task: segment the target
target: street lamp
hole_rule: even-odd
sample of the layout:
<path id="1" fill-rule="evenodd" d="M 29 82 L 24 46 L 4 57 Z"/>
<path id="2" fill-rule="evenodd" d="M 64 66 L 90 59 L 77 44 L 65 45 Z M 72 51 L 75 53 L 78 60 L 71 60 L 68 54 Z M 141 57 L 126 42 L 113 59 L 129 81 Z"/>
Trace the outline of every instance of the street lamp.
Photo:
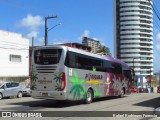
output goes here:
<path id="1" fill-rule="evenodd" d="M 53 27 L 48 30 L 47 31 L 47 32 L 56 27 L 62 24 L 60 23 L 57 24 L 53 26 Z"/>
<path id="2" fill-rule="evenodd" d="M 57 16 L 47 16 L 49 17 L 45 17 L 45 46 L 49 45 L 48 44 L 48 31 L 47 20 L 53 18 L 57 18 Z"/>

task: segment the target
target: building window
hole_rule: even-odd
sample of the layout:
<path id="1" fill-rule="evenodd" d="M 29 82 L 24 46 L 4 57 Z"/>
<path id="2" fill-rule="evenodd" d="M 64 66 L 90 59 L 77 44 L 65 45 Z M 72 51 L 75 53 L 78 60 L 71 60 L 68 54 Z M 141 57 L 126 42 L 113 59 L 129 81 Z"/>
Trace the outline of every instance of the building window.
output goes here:
<path id="1" fill-rule="evenodd" d="M 14 55 L 10 54 L 10 61 L 13 62 L 21 62 L 22 60 L 21 61 L 21 56 L 19 55 Z"/>

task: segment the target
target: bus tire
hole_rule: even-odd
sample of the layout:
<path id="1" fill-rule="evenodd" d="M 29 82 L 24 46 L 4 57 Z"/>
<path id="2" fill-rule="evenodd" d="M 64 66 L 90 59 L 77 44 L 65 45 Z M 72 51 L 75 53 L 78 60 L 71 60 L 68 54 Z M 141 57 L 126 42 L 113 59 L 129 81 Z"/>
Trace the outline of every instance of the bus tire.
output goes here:
<path id="1" fill-rule="evenodd" d="M 119 96 L 121 98 L 123 98 L 125 93 L 124 89 L 122 89 Z"/>
<path id="2" fill-rule="evenodd" d="M 88 89 L 86 97 L 86 101 L 85 102 L 86 104 L 90 104 L 92 102 L 93 98 L 93 93 L 91 89 Z"/>

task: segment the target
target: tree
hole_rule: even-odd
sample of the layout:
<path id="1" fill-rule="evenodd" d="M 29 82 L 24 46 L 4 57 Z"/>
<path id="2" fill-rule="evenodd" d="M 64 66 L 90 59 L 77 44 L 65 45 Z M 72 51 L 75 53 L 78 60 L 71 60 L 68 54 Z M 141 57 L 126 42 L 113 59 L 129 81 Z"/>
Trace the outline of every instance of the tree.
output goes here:
<path id="1" fill-rule="evenodd" d="M 108 55 L 111 56 L 111 55 L 110 51 L 108 47 L 104 46 L 101 45 L 97 51 L 98 54 Z"/>

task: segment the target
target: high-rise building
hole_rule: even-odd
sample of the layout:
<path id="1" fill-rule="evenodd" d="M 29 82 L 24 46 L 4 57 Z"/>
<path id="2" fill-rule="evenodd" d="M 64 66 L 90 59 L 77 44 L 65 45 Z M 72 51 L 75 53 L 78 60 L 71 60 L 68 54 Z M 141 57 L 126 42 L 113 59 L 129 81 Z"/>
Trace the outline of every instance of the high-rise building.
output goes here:
<path id="1" fill-rule="evenodd" d="M 92 53 L 96 53 L 101 45 L 100 43 L 101 42 L 92 38 L 84 37 L 83 38 L 82 43 L 83 45 L 90 46 L 91 47 L 91 51 Z"/>
<path id="2" fill-rule="evenodd" d="M 114 0 L 114 28 L 115 34 L 114 32 L 115 40 L 115 57 L 119 58 L 125 62 L 134 69 L 136 76 L 143 76 L 152 75 L 153 73 L 153 11 L 151 6 L 152 2 L 152 0 Z"/>

